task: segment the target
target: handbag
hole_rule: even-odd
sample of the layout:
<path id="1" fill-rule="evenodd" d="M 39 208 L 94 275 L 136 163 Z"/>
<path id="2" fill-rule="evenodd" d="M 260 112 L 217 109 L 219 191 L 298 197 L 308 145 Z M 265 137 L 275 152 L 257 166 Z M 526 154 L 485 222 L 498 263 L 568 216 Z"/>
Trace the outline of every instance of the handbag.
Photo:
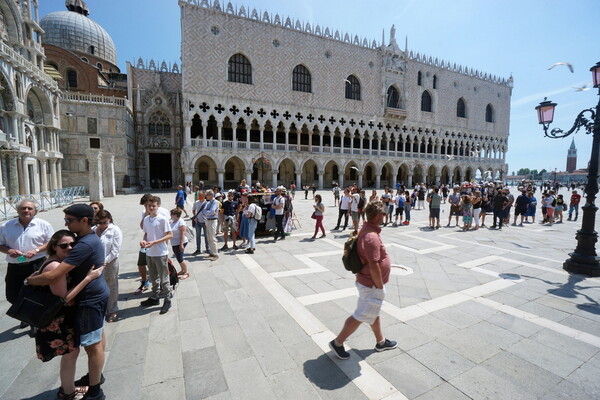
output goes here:
<path id="1" fill-rule="evenodd" d="M 313 212 L 311 216 L 312 219 L 316 219 L 316 212 Z"/>
<path id="2" fill-rule="evenodd" d="M 33 327 L 40 328 L 44 328 L 49 325 L 64 305 L 65 303 L 64 299 L 51 293 L 49 287 L 45 286 L 23 286 L 20 291 L 16 301 L 5 313 L 11 317 L 26 323 Z"/>

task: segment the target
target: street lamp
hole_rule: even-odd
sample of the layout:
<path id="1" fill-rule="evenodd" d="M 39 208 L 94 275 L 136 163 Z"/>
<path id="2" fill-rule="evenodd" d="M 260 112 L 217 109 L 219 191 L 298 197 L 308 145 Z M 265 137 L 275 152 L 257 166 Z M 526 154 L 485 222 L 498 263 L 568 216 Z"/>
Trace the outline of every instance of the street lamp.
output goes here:
<path id="1" fill-rule="evenodd" d="M 559 128 L 555 128 L 548 132 L 549 126 L 553 120 L 556 104 L 546 99 L 534 108 L 537 110 L 539 123 L 543 125 L 545 137 L 556 138 L 563 138 L 577 132 L 583 128 L 587 134 L 592 134 L 593 140 L 591 157 L 588 169 L 588 178 L 585 190 L 586 196 L 586 203 L 582 208 L 583 213 L 581 229 L 576 234 L 577 245 L 575 250 L 569 254 L 570 258 L 564 262 L 563 269 L 569 272 L 595 277 L 600 276 L 600 259 L 596 252 L 595 245 L 598 240 L 598 235 L 595 229 L 595 215 L 598 209 L 595 204 L 595 199 L 598 192 L 598 169 L 600 146 L 600 118 L 595 117 L 600 114 L 600 99 L 595 110 L 591 108 L 581 111 L 576 118 L 573 126 L 569 131 L 565 132 Z M 598 88 L 600 96 L 600 62 L 590 69 L 593 76 L 593 87 Z"/>

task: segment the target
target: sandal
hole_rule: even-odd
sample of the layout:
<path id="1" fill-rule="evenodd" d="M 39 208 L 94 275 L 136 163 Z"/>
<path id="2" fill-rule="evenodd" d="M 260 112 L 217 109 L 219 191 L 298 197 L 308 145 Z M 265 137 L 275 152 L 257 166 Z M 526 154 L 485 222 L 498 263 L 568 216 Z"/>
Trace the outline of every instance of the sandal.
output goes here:
<path id="1" fill-rule="evenodd" d="M 79 395 L 84 395 L 88 390 L 88 386 L 85 386 L 75 387 L 75 392 L 74 392 L 70 394 L 65 394 L 64 389 L 61 385 L 58 390 L 56 395 L 57 399 L 70 400 L 80 399 L 82 397 L 76 397 Z"/>
<path id="2" fill-rule="evenodd" d="M 117 313 L 115 313 L 117 312 L 109 314 L 106 318 L 106 322 L 110 323 L 115 322 L 119 319 Z"/>
<path id="3" fill-rule="evenodd" d="M 179 276 L 179 280 L 184 280 L 188 278 L 189 278 L 190 274 L 189 276 L 189 273 L 184 273 Z"/>

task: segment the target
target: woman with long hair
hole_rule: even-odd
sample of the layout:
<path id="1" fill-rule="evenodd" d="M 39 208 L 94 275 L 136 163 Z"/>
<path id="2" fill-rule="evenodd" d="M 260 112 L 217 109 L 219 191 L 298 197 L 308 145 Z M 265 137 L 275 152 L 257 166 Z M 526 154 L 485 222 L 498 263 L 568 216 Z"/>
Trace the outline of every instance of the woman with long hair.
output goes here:
<path id="1" fill-rule="evenodd" d="M 325 206 L 322 202 L 322 198 L 320 194 L 315 194 L 315 204 L 313 205 L 314 211 L 313 215 L 316 222 L 314 234 L 310 239 L 315 239 L 319 229 L 323 232 L 320 238 L 326 237 L 326 233 L 323 224 L 323 218 L 325 210 Z"/>
<path id="2" fill-rule="evenodd" d="M 76 315 L 71 303 L 80 291 L 91 281 L 101 275 L 104 267 L 95 269 L 91 269 L 87 276 L 76 286 L 72 288 L 68 275 L 46 287 L 53 295 L 64 298 L 66 304 L 47 327 L 38 329 L 35 338 L 37 357 L 44 362 L 50 361 L 56 356 L 61 356 L 60 369 L 61 386 L 57 394 L 58 399 L 74 400 L 80 396 L 74 384 L 77 358 L 79 353 L 79 347 L 76 339 L 74 321 Z M 68 255 L 75 244 L 75 235 L 66 229 L 55 232 L 48 243 L 47 250 L 48 258 L 35 274 L 56 269 Z"/>

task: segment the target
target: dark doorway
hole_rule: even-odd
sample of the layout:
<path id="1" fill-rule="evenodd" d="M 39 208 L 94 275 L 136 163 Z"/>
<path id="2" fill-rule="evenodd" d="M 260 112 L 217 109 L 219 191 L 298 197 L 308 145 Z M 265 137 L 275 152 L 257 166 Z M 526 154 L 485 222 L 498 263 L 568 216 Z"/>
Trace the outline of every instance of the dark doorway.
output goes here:
<path id="1" fill-rule="evenodd" d="M 172 167 L 171 154 L 165 153 L 149 153 L 150 185 L 153 189 L 167 189 L 172 187 Z"/>

